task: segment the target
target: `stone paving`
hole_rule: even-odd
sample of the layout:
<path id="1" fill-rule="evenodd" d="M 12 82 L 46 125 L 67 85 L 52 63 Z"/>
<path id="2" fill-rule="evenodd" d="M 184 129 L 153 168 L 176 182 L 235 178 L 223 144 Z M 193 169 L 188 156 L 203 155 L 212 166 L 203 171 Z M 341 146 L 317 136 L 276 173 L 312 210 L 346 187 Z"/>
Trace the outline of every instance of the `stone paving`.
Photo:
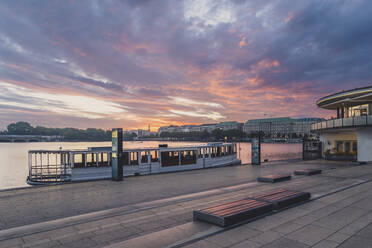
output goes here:
<path id="1" fill-rule="evenodd" d="M 292 163 L 271 163 L 260 167 L 240 166 L 127 178 L 122 182 L 101 181 L 45 187 L 0 191 L 0 247 L 184 247 L 372 247 L 372 181 L 372 165 L 350 166 L 345 163 L 318 161 L 301 162 Z M 254 194 L 272 190 L 278 187 L 312 192 L 314 201 L 244 224 L 232 229 L 225 229 L 204 223 L 192 221 L 192 210 L 239 199 Z M 308 177 L 295 175 L 291 181 L 272 184 L 259 183 L 255 181 L 257 176 L 280 172 L 291 172 L 300 168 L 320 168 L 324 170 L 324 174 Z"/>
<path id="2" fill-rule="evenodd" d="M 372 209 L 370 205 L 360 203 L 363 202 L 372 202 L 372 183 L 370 182 L 355 187 L 351 189 L 336 193 L 328 197 L 324 197 L 301 206 L 286 210 L 217 235 L 210 237 L 184 247 L 289 247 L 372 247 Z M 254 235 L 251 237 L 245 236 L 241 237 L 239 233 L 249 233 L 251 230 Z"/>

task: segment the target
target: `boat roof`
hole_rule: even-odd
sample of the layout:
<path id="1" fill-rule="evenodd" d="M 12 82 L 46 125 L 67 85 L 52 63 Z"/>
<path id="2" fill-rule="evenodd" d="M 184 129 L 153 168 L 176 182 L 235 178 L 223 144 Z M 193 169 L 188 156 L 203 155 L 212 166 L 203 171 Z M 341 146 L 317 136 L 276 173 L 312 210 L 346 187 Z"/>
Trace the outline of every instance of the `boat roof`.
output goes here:
<path id="1" fill-rule="evenodd" d="M 226 145 L 231 145 L 235 143 L 231 143 L 213 142 L 215 143 L 210 143 L 202 145 L 192 146 L 193 145 L 188 146 L 176 147 L 155 147 L 133 148 L 127 149 L 123 148 L 123 152 L 130 151 L 138 151 L 151 150 L 172 151 L 191 150 L 195 150 L 200 148 L 211 147 Z M 30 153 L 64 153 L 68 152 L 79 153 L 88 153 L 111 152 L 111 147 L 88 147 L 88 149 L 70 149 L 62 150 L 64 149 L 54 150 L 29 150 Z"/>

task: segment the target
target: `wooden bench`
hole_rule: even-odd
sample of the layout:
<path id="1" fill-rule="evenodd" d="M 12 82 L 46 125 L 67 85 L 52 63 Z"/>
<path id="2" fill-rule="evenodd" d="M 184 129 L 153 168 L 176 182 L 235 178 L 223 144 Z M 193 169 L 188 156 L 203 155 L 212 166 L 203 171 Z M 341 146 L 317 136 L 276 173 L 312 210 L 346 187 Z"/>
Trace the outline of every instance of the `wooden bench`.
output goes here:
<path id="1" fill-rule="evenodd" d="M 268 175 L 260 177 L 257 178 L 257 181 L 260 182 L 267 182 L 274 183 L 284 181 L 291 180 L 291 175 L 287 174 L 271 174 L 273 175 Z"/>
<path id="2" fill-rule="evenodd" d="M 277 210 L 288 207 L 291 205 L 306 201 L 310 199 L 311 195 L 310 193 L 306 192 L 302 192 L 290 190 L 283 189 L 279 189 L 274 191 L 254 196 L 250 198 L 259 201 L 264 201 L 273 204 L 275 210 Z"/>
<path id="3" fill-rule="evenodd" d="M 211 207 L 199 210 L 195 210 L 193 213 L 194 220 L 198 220 L 203 221 L 217 225 L 223 227 L 225 227 L 233 225 L 243 221 L 250 220 L 270 212 L 273 210 L 273 204 L 265 201 L 260 201 L 252 199 L 243 199 L 241 200 L 232 202 Z"/>
<path id="4" fill-rule="evenodd" d="M 322 170 L 318 169 L 302 169 L 300 170 L 295 170 L 294 173 L 296 175 L 304 175 L 309 176 L 319 174 L 323 173 L 322 172 Z"/>
<path id="5" fill-rule="evenodd" d="M 270 192 L 257 195 L 243 199 L 210 207 L 203 209 L 193 211 L 193 216 L 194 220 L 203 221 L 223 227 L 227 227 L 241 222 L 251 220 L 276 210 L 282 209 L 298 203 L 304 202 L 310 199 L 311 195 L 310 193 L 283 189 L 278 189 Z"/>

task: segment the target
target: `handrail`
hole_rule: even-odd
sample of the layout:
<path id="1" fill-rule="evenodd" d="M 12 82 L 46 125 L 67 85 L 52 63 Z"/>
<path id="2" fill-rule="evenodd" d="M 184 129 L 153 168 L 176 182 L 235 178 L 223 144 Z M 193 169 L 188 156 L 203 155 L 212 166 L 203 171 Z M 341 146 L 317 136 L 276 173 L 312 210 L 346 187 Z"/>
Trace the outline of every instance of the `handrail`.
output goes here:
<path id="1" fill-rule="evenodd" d="M 328 129 L 336 128 L 353 127 L 368 126 L 372 125 L 372 115 L 365 115 L 361 116 L 357 116 L 346 118 L 341 118 L 333 119 L 311 124 L 311 131 L 314 131 Z"/>
<path id="2" fill-rule="evenodd" d="M 38 184 L 59 183 L 69 181 L 71 180 L 71 155 L 69 151 L 42 152 L 28 151 L 29 174 L 27 180 L 28 184 Z"/>

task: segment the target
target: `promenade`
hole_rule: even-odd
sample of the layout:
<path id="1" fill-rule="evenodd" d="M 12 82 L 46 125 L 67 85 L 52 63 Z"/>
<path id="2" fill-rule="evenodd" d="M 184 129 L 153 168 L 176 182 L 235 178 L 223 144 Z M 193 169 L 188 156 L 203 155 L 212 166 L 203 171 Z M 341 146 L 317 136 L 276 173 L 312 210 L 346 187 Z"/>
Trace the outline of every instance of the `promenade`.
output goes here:
<path id="1" fill-rule="evenodd" d="M 258 167 L 247 165 L 182 172 L 125 178 L 123 182 L 115 182 L 107 180 L 43 187 L 37 187 L 0 191 L 0 247 L 168 247 L 372 247 L 372 180 L 372 165 L 349 166 L 347 162 L 309 161 L 268 163 Z M 311 192 L 313 200 L 309 202 L 230 229 L 226 229 L 192 220 L 192 210 L 243 198 L 250 195 L 280 188 Z M 297 169 L 318 168 L 323 169 L 323 174 L 309 177 L 294 175 L 291 181 L 269 184 L 255 182 L 258 176 L 281 172 L 290 173 Z"/>

